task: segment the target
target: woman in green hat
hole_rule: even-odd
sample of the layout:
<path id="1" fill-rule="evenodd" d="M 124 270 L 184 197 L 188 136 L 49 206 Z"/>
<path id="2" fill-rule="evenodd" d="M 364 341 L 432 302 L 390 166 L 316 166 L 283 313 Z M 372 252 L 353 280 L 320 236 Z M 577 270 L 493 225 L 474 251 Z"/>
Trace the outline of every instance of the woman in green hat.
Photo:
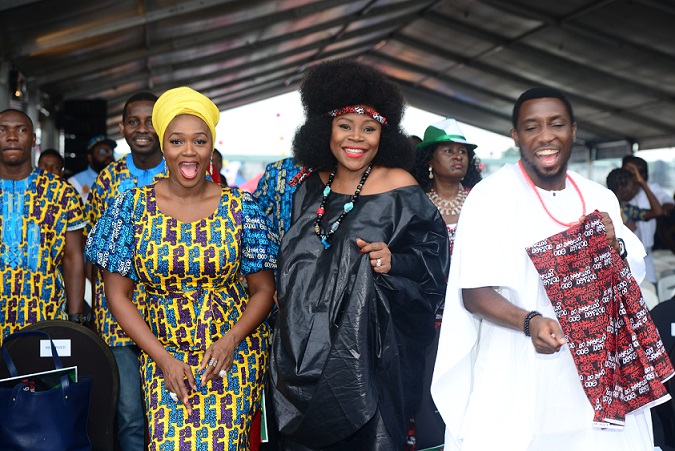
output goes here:
<path id="1" fill-rule="evenodd" d="M 479 161 L 474 151 L 477 146 L 467 141 L 455 119 L 445 119 L 426 128 L 423 141 L 416 145 L 417 151 L 416 160 L 415 177 L 424 191 L 440 212 L 447 225 L 451 254 L 457 224 L 460 212 L 469 190 L 481 180 Z M 410 429 L 409 443 L 414 434 L 414 447 L 417 451 L 428 450 L 441 450 L 444 442 L 444 423 L 431 398 L 430 388 L 437 348 L 443 309 L 443 305 L 436 313 L 436 339 L 427 349 L 426 363 L 421 403 Z"/>
<path id="2" fill-rule="evenodd" d="M 479 161 L 474 152 L 477 145 L 467 142 L 455 119 L 446 119 L 440 122 L 431 125 L 425 130 L 424 139 L 417 146 L 415 177 L 426 194 L 438 209 L 446 223 L 450 239 L 451 251 L 456 224 L 464 201 L 471 188 L 481 180 Z"/>

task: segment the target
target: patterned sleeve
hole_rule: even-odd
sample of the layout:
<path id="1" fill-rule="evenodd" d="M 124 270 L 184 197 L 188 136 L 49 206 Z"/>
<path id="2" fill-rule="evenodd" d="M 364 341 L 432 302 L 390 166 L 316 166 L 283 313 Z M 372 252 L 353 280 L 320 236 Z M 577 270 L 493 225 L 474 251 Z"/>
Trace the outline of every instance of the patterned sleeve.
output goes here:
<path id="1" fill-rule="evenodd" d="M 83 212 L 84 208 L 82 202 L 81 197 L 71 185 L 67 185 L 65 191 L 67 206 L 67 231 L 79 230 L 85 227 L 87 223 Z"/>
<path id="2" fill-rule="evenodd" d="M 267 165 L 263 174 L 263 175 L 259 181 L 256 189 L 253 194 L 254 199 L 258 202 L 264 213 L 269 215 L 271 213 L 274 202 L 273 197 L 276 191 L 276 174 L 277 170 L 273 163 Z"/>
<path id="3" fill-rule="evenodd" d="M 97 222 L 88 236 L 85 248 L 85 255 L 87 259 L 99 267 L 108 271 L 118 273 L 135 281 L 139 281 L 133 263 L 135 243 L 134 234 L 134 227 L 135 193 L 139 190 L 133 189 L 120 194 Z"/>
<path id="4" fill-rule="evenodd" d="M 99 191 L 98 179 L 92 186 L 87 199 L 84 210 L 85 217 L 88 219 L 88 226 L 84 229 L 85 237 L 89 234 L 101 215 L 102 214 L 101 210 L 102 200 Z"/>
<path id="5" fill-rule="evenodd" d="M 627 204 L 622 207 L 622 213 L 626 218 L 626 222 L 631 221 L 646 221 L 646 214 L 648 210 L 639 208 L 636 206 L 629 204 Z"/>
<path id="6" fill-rule="evenodd" d="M 279 244 L 278 236 L 266 215 L 263 212 L 260 207 L 249 193 L 244 192 L 242 198 L 242 219 L 243 227 L 241 273 L 245 275 L 265 270 L 273 270 L 277 268 L 276 260 Z"/>

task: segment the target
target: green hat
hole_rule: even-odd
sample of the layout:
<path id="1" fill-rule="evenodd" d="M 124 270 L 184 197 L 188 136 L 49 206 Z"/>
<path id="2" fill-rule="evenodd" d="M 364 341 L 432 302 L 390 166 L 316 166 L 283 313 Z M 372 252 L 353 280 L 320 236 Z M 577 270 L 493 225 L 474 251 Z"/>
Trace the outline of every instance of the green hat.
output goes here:
<path id="1" fill-rule="evenodd" d="M 444 142 L 452 142 L 464 144 L 466 145 L 468 150 L 474 150 L 478 145 L 467 142 L 456 120 L 452 119 L 446 119 L 442 121 L 431 125 L 425 130 L 423 141 L 416 146 L 417 150 L 421 149 Z"/>

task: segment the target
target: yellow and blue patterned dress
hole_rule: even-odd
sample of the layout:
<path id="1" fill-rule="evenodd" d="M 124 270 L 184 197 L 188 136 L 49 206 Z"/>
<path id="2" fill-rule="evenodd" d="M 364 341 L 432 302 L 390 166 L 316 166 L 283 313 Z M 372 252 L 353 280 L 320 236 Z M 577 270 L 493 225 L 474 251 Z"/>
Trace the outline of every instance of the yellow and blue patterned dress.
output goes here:
<path id="1" fill-rule="evenodd" d="M 154 168 L 146 170 L 139 169 L 134 165 L 132 156 L 129 154 L 110 164 L 100 172 L 96 180 L 91 186 L 84 213 L 88 223 L 84 230 L 85 238 L 90 232 L 93 227 L 104 213 L 107 207 L 112 204 L 117 196 L 128 189 L 148 185 L 159 179 L 168 176 L 164 160 Z M 92 312 L 96 327 L 102 339 L 111 347 L 130 346 L 135 344 L 122 329 L 110 312 L 104 290 L 104 285 L 101 275 L 97 272 L 94 284 L 94 294 L 92 302 Z M 140 283 L 136 288 L 133 299 L 139 310 L 143 312 L 142 298 L 143 287 Z"/>
<path id="2" fill-rule="evenodd" d="M 156 206 L 155 183 L 145 187 L 128 190 L 118 197 L 97 223 L 88 238 L 85 252 L 88 259 L 106 270 L 119 273 L 145 286 L 146 321 L 154 334 L 171 354 L 192 366 L 199 386 L 202 379 L 196 370 L 209 346 L 227 332 L 237 322 L 246 306 L 249 296 L 238 275 L 276 269 L 277 237 L 269 226 L 267 219 L 249 194 L 236 189 L 224 188 L 217 211 L 207 218 L 190 223 L 182 222 L 163 214 Z M 244 340 L 235 351 L 233 365 L 224 379 L 216 378 L 191 394 L 192 414 L 188 415 L 184 405 L 173 401 L 165 387 L 160 368 L 145 353 L 141 353 L 141 370 L 150 432 L 151 450 L 241 450 L 249 448 L 248 437 L 252 415 L 260 400 L 268 358 L 268 325 L 264 323 Z"/>
<path id="3" fill-rule="evenodd" d="M 66 319 L 66 305 L 65 286 L 61 266 L 65 252 L 66 232 L 81 229 L 85 224 L 80 196 L 71 185 L 50 173 L 36 168 L 25 179 L 19 180 L 0 179 L 0 277 L 2 281 L 2 293 L 0 297 L 0 345 L 4 338 L 21 327 L 41 321 L 55 319 Z"/>

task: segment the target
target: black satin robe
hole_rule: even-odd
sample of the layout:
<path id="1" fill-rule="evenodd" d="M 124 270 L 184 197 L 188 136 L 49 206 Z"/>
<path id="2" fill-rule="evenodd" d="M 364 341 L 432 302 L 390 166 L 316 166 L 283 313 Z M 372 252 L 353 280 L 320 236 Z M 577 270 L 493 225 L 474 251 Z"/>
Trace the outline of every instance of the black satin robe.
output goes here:
<path id="1" fill-rule="evenodd" d="M 287 438 L 310 449 L 341 449 L 340 442 L 351 436 L 350 447 L 354 448 L 353 438 L 373 443 L 356 443 L 357 449 L 399 449 L 403 445 L 409 417 L 415 410 L 421 391 L 425 349 L 434 337 L 435 312 L 444 299 L 449 262 L 446 226 L 437 210 L 418 186 L 404 187 L 380 194 L 362 196 L 332 238 L 332 246 L 325 250 L 314 230 L 316 212 L 322 198 L 323 185 L 318 175 L 313 175 L 300 186 L 294 195 L 292 225 L 283 238 L 279 255 L 278 318 L 275 326 L 271 364 L 271 396 L 280 431 Z M 356 242 L 357 237 L 369 242 L 386 242 L 392 254 L 392 269 L 386 276 L 375 273 L 366 254 L 361 254 Z M 326 217 L 335 220 L 351 196 L 331 193 L 326 206 Z M 375 433 L 358 434 L 365 424 L 379 429 Z"/>

